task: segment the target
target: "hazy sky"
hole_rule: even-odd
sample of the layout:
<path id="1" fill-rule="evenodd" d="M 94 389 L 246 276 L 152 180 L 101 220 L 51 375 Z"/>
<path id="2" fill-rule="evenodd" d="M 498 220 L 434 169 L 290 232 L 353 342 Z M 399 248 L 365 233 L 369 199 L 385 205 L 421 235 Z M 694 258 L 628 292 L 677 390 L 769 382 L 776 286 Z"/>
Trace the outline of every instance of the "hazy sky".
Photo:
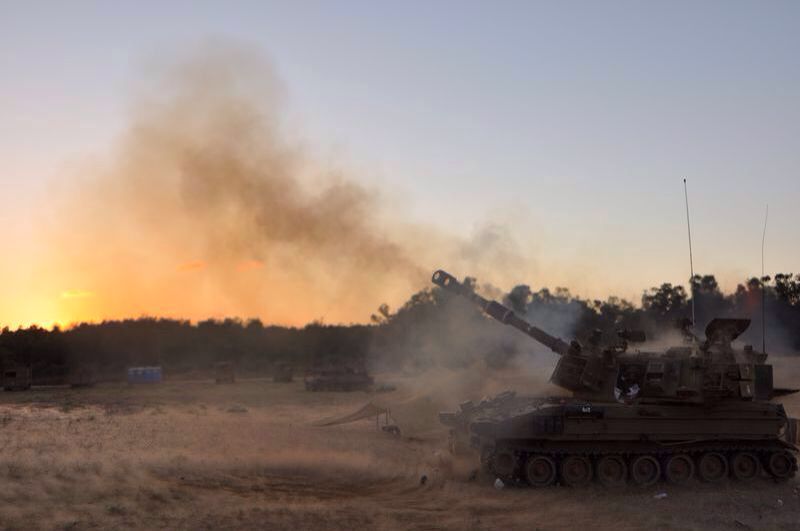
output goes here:
<path id="1" fill-rule="evenodd" d="M 536 264 L 520 274 L 519 282 L 566 285 L 586 297 L 615 293 L 636 300 L 643 289 L 662 281 L 686 283 L 688 265 L 682 177 L 689 179 L 696 272 L 716 274 L 725 287 L 759 271 L 764 204 L 770 208 L 767 248 L 767 272 L 800 272 L 800 95 L 800 3 L 794 2 L 199 2 L 45 2 L 0 0 L 0 216 L 6 243 L 0 268 L 0 324 L 54 319 L 44 293 L 32 294 L 31 264 L 37 261 L 36 234 L 42 198 L 78 164 L 106 154 L 126 125 L 131 98 L 153 58 L 178 54 L 210 39 L 260 48 L 272 61 L 286 88 L 286 126 L 320 159 L 345 168 L 383 196 L 395 215 L 467 237 L 489 222 L 515 225 L 517 242 Z"/>

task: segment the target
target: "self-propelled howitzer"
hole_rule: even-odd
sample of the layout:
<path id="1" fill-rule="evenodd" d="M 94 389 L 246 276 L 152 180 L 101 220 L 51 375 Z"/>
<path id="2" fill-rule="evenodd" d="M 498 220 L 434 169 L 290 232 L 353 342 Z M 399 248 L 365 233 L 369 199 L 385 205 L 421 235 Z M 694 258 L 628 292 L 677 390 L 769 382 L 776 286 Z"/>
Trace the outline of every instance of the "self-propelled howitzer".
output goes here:
<path id="1" fill-rule="evenodd" d="M 609 487 L 631 482 L 647 486 L 662 477 L 679 484 L 697 476 L 706 481 L 718 481 L 730 475 L 743 480 L 752 479 L 765 471 L 778 480 L 793 476 L 797 468 L 796 459 L 797 421 L 788 418 L 782 405 L 769 402 L 772 398 L 792 391 L 773 388 L 772 366 L 765 363 L 767 356 L 748 347 L 736 350 L 731 343 L 750 325 L 747 319 L 714 319 L 707 327 L 704 342 L 690 335 L 684 343 L 655 353 L 629 349 L 629 342 L 644 340 L 642 332 L 621 332 L 619 341 L 604 347 L 596 333 L 585 347 L 575 340 L 568 343 L 534 326 L 498 302 L 486 299 L 442 270 L 434 272 L 433 282 L 446 290 L 468 298 L 492 318 L 517 329 L 561 355 L 550 381 L 572 392 L 573 397 L 520 397 L 508 392 L 477 404 L 465 402 L 458 412 L 440 414 L 441 421 L 450 427 L 454 437 L 468 440 L 470 445 L 481 452 L 482 463 L 495 475 L 506 481 L 541 486 L 558 482 L 570 485 L 586 484 L 594 477 Z"/>

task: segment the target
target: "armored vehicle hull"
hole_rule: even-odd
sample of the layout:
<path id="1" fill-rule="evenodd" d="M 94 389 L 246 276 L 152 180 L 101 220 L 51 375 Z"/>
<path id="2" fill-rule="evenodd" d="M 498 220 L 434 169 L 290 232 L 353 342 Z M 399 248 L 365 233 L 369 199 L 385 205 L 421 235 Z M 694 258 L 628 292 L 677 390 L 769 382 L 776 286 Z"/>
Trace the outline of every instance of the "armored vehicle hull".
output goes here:
<path id="1" fill-rule="evenodd" d="M 229 362 L 219 362 L 214 365 L 215 377 L 215 383 L 218 384 L 235 383 L 235 372 L 233 364 Z"/>
<path id="2" fill-rule="evenodd" d="M 311 391 L 329 391 L 346 392 L 364 390 L 369 390 L 372 386 L 374 382 L 373 378 L 367 374 L 365 370 L 346 367 L 344 368 L 332 368 L 315 370 L 306 375 L 304 382 L 306 390 Z"/>
<path id="3" fill-rule="evenodd" d="M 486 411 L 490 416 L 477 415 L 471 419 L 444 414 L 442 420 L 453 427 L 455 438 L 469 432 L 469 445 L 480 452 L 482 463 L 492 474 L 507 482 L 523 485 L 545 486 L 557 483 L 578 486 L 595 480 L 607 486 L 619 486 L 629 482 L 645 486 L 663 479 L 673 483 L 683 483 L 695 477 L 712 482 L 731 476 L 743 481 L 767 474 L 776 479 L 788 479 L 796 473 L 797 466 L 791 441 L 796 437 L 796 425 L 787 418 L 782 406 L 768 403 L 704 406 L 595 403 L 569 398 L 540 399 L 510 396 L 505 402 L 503 410 Z"/>
<path id="4" fill-rule="evenodd" d="M 273 382 L 278 383 L 291 383 L 294 378 L 294 370 L 292 366 L 288 364 L 284 363 L 279 363 L 274 366 L 272 376 Z"/>
<path id="5" fill-rule="evenodd" d="M 12 365 L 3 369 L 2 378 L 2 383 L 4 391 L 19 391 L 30 390 L 32 383 L 32 372 L 29 366 L 21 365 Z"/>
<path id="6" fill-rule="evenodd" d="M 77 367 L 69 372 L 68 379 L 70 386 L 74 388 L 89 387 L 96 385 L 97 381 L 97 372 L 94 367 Z"/>

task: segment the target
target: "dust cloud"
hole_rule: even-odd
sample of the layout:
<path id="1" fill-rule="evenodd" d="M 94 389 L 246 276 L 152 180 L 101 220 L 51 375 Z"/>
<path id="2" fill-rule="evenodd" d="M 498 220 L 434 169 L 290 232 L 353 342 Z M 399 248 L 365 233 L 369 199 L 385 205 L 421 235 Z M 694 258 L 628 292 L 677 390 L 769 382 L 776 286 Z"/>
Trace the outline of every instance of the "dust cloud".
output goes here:
<path id="1" fill-rule="evenodd" d="M 62 296 L 61 313 L 71 321 L 151 315 L 196 319 L 227 316 L 256 317 L 272 323 L 297 325 L 316 320 L 328 322 L 364 322 L 383 301 L 399 305 L 410 293 L 429 285 L 429 274 L 441 260 L 452 264 L 518 262 L 501 229 L 478 230 L 472 240 L 462 241 L 435 230 L 387 217 L 399 207 L 386 208 L 391 200 L 362 184 L 366 179 L 317 160 L 314 153 L 295 134 L 285 118 L 286 94 L 269 61 L 251 49 L 214 45 L 151 69 L 140 83 L 129 113 L 129 124 L 108 156 L 86 161 L 73 179 L 55 184 L 51 223 L 45 228 L 47 257 L 41 261 L 45 278 L 57 278 L 63 293 L 82 293 L 81 297 Z"/>
<path id="2" fill-rule="evenodd" d="M 352 497 L 367 485 L 384 484 L 408 479 L 429 468 L 425 452 L 418 448 L 398 454 L 392 443 L 369 428 L 327 431 L 311 428 L 308 421 L 321 411 L 339 411 L 342 406 L 319 404 L 306 408 L 277 403 L 273 392 L 266 401 L 258 384 L 240 384 L 235 391 L 183 384 L 179 403 L 171 392 L 142 393 L 116 388 L 97 389 L 82 395 L 71 395 L 65 408 L 64 397 L 36 396 L 40 400 L 62 402 L 61 408 L 45 402 L 31 407 L 2 405 L 0 411 L 3 427 L 0 478 L 16 487 L 3 490 L 0 524 L 3 528 L 47 529 L 84 526 L 151 528 L 196 527 L 229 502 L 244 508 L 267 491 L 272 502 L 285 505 L 287 497 L 302 496 L 310 483 L 330 492 L 331 497 Z M 313 517 L 330 509 L 314 508 L 312 502 L 308 509 Z M 135 400 L 121 405 L 120 395 Z"/>
<path id="3" fill-rule="evenodd" d="M 268 62 L 254 53 L 228 49 L 204 49 L 189 58 L 165 68 L 142 88 L 132 108 L 129 126 L 106 164 L 89 168 L 65 194 L 61 219 L 67 228 L 56 233 L 57 255 L 71 257 L 72 282 L 89 286 L 104 314 L 130 315 L 129 311 L 195 317 L 223 314 L 266 317 L 275 322 L 303 322 L 319 317 L 344 321 L 366 311 L 358 301 L 375 300 L 377 285 L 406 290 L 423 281 L 423 272 L 378 221 L 376 195 L 333 170 L 318 167 L 303 149 L 289 140 L 282 123 L 282 89 Z"/>
<path id="4" fill-rule="evenodd" d="M 391 410 L 403 433 L 419 437 L 432 437 L 443 432 L 437 416 L 440 411 L 456 410 L 465 400 L 479 401 L 509 390 L 521 395 L 540 396 L 564 396 L 566 391 L 548 382 L 559 356 L 520 331 L 505 325 L 483 314 L 468 300 L 457 295 L 443 294 L 430 315 L 404 323 L 401 315 L 391 326 L 377 332 L 380 336 L 373 346 L 369 358 L 372 370 L 380 375 L 381 379 L 397 384 L 398 389 L 391 401 L 378 397 L 374 403 Z M 568 341 L 574 336 L 577 319 L 577 307 L 560 307 L 552 308 L 534 308 L 521 316 Z M 483 296 L 503 301 L 502 291 L 490 285 L 481 285 L 476 288 Z"/>

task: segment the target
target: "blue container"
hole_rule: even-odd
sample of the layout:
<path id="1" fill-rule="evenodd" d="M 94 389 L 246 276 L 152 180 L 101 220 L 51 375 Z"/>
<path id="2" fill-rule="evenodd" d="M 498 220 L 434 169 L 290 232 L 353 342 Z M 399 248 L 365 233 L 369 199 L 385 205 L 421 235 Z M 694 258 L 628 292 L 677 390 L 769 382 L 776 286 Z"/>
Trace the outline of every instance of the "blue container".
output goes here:
<path id="1" fill-rule="evenodd" d="M 132 367 L 127 369 L 127 380 L 129 384 L 152 383 L 160 383 L 162 379 L 162 368 L 159 366 L 152 366 L 148 367 Z"/>

